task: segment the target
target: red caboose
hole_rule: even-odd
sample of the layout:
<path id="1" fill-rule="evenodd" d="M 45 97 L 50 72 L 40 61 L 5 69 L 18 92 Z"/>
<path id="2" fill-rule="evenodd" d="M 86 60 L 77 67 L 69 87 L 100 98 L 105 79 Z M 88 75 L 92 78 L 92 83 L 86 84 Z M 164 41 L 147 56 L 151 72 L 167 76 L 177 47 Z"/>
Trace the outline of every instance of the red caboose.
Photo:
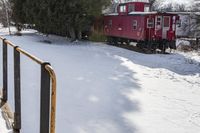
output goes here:
<path id="1" fill-rule="evenodd" d="M 117 8 L 117 13 L 108 14 L 104 16 L 104 34 L 108 37 L 108 41 L 111 43 L 124 42 L 128 43 L 132 41 L 138 42 L 137 43 L 137 47 L 147 48 L 150 50 L 156 50 L 157 48 L 161 50 L 165 51 L 165 49 L 169 47 L 173 49 L 176 49 L 175 42 L 176 21 L 178 20 L 178 16 L 175 14 L 156 12 L 151 12 L 149 11 L 150 7 L 150 3 L 140 2 L 131 2 L 127 3 L 119 4 Z"/>

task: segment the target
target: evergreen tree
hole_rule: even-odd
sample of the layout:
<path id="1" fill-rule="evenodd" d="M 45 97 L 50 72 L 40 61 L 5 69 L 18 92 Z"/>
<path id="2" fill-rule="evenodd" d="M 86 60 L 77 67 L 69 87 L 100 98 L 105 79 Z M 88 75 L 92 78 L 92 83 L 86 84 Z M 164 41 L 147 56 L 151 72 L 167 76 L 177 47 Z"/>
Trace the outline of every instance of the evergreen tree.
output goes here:
<path id="1" fill-rule="evenodd" d="M 15 22 L 20 23 L 26 23 L 35 24 L 37 30 L 44 33 L 49 34 L 51 33 L 70 37 L 74 40 L 75 39 L 79 39 L 81 38 L 81 34 L 84 30 L 88 30 L 90 27 L 94 19 L 101 14 L 103 7 L 104 7 L 110 3 L 110 0 L 12 0 L 13 4 L 13 18 Z"/>
<path id="2" fill-rule="evenodd" d="M 21 26 L 20 25 L 24 23 L 25 23 L 25 18 L 26 20 L 25 15 L 25 14 L 23 10 L 23 7 L 26 0 L 11 0 L 13 6 L 12 7 L 12 11 L 13 15 L 12 13 L 13 17 L 12 15 L 14 22 L 15 20 L 16 26 L 17 24 L 17 28 L 20 32 L 21 29 Z"/>

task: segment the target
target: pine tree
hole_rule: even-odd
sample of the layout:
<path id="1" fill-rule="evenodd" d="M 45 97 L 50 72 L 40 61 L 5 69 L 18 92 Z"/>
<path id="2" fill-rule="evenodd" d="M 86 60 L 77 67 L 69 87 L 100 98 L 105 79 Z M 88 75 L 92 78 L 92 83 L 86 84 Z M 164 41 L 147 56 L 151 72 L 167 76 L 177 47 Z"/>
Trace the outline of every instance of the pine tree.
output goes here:
<path id="1" fill-rule="evenodd" d="M 23 7 L 26 0 L 11 0 L 13 6 L 12 7 L 12 14 L 13 12 L 12 17 L 15 22 L 17 26 L 18 31 L 22 30 L 21 29 L 21 24 L 25 23 L 25 14 L 23 10 Z"/>
<path id="2" fill-rule="evenodd" d="M 35 24 L 38 31 L 48 34 L 52 33 L 55 34 L 71 37 L 73 40 L 82 38 L 81 37 L 81 33 L 84 31 L 89 29 L 95 17 L 101 15 L 103 7 L 104 7 L 110 3 L 110 0 L 56 0 L 12 0 L 14 6 L 13 7 L 13 14 L 14 12 L 13 18 L 15 22 L 20 23 L 26 23 Z"/>

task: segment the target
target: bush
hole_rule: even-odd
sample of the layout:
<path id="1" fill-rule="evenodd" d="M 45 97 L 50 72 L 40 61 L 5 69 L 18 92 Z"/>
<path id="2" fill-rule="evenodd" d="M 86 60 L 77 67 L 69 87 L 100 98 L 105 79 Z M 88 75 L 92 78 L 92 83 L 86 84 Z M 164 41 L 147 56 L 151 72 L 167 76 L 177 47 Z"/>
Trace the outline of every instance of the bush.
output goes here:
<path id="1" fill-rule="evenodd" d="M 91 35 L 90 34 L 89 38 L 90 41 L 101 42 L 105 42 L 106 40 L 106 36 L 102 33 L 104 32 L 93 31 Z"/>
<path id="2" fill-rule="evenodd" d="M 22 36 L 22 33 L 20 32 L 16 32 L 15 35 L 18 36 Z"/>
<path id="3" fill-rule="evenodd" d="M 192 49 L 191 46 L 187 45 L 179 45 L 177 48 L 177 50 L 185 52 L 189 52 L 193 50 Z"/>

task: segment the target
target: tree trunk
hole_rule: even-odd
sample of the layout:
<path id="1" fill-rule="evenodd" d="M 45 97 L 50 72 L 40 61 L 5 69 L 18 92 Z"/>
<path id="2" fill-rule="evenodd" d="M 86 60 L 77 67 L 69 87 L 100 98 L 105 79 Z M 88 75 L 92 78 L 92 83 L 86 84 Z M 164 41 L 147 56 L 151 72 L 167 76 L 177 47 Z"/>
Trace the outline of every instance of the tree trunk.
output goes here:
<path id="1" fill-rule="evenodd" d="M 76 39 L 81 40 L 82 39 L 82 35 L 81 31 L 76 31 Z"/>
<path id="2" fill-rule="evenodd" d="M 71 41 L 75 41 L 76 39 L 75 29 L 73 27 L 69 27 L 69 36 L 70 34 Z"/>

